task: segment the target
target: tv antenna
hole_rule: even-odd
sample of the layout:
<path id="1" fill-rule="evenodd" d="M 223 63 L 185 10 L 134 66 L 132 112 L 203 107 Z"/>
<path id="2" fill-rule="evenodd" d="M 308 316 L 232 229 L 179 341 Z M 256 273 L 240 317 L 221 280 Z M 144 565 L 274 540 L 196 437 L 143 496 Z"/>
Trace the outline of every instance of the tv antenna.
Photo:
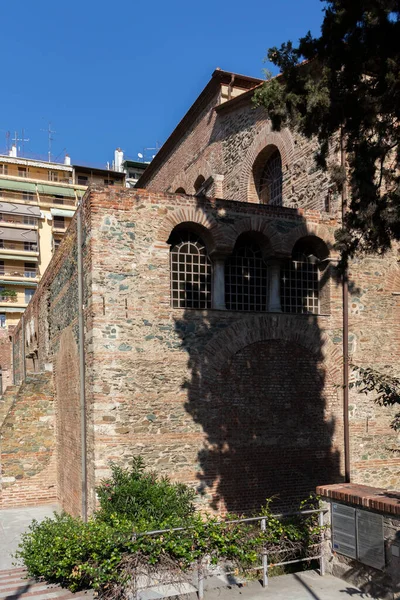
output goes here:
<path id="1" fill-rule="evenodd" d="M 54 139 L 51 135 L 57 133 L 51 129 L 51 122 L 49 122 L 48 127 L 47 129 L 41 129 L 41 131 L 46 132 L 48 135 L 48 162 L 51 162 L 51 153 L 52 141 L 54 141 Z"/>
<path id="2" fill-rule="evenodd" d="M 11 139 L 16 147 L 19 141 L 20 143 L 21 141 L 22 145 L 19 149 L 20 151 L 22 146 L 22 155 L 24 155 L 25 146 L 25 142 L 29 142 L 30 141 L 29 138 L 25 139 L 24 137 L 25 131 L 26 130 L 22 129 L 22 133 L 21 138 L 18 137 L 18 133 L 16 130 L 14 133 L 14 138 Z"/>

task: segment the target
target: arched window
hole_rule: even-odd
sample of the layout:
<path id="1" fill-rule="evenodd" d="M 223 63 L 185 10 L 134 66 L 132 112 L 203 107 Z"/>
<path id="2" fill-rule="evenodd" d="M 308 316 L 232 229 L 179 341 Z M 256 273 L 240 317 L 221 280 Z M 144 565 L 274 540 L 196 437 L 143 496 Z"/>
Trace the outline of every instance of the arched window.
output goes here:
<path id="1" fill-rule="evenodd" d="M 205 179 L 203 175 L 199 175 L 194 183 L 194 189 L 196 193 L 198 192 L 205 182 Z"/>
<path id="2" fill-rule="evenodd" d="M 325 243 L 317 238 L 312 242 L 305 239 L 298 241 L 294 247 L 291 260 L 283 268 L 281 272 L 281 302 L 283 312 L 310 314 L 329 313 L 329 262 L 323 260 L 329 253 Z"/>
<path id="3" fill-rule="evenodd" d="M 264 164 L 259 177 L 258 188 L 258 192 L 261 203 L 279 206 L 282 206 L 282 165 L 281 156 L 278 149 L 272 152 Z"/>
<path id="4" fill-rule="evenodd" d="M 207 249 L 201 238 L 192 232 L 186 230 L 178 231 L 172 234 L 169 242 L 171 245 L 170 254 L 171 276 L 171 303 L 174 308 L 183 308 L 204 309 L 211 308 L 211 263 L 207 253 Z"/>
<path id="5" fill-rule="evenodd" d="M 267 289 L 268 283 L 267 265 L 263 259 L 260 246 L 248 236 L 244 235 L 239 238 L 232 254 L 227 261 L 225 267 L 225 291 L 226 309 L 231 310 L 256 311 L 268 311 L 268 293 Z"/>
<path id="6" fill-rule="evenodd" d="M 180 187 L 176 189 L 175 192 L 176 193 L 186 194 L 186 192 L 184 188 L 182 187 Z"/>

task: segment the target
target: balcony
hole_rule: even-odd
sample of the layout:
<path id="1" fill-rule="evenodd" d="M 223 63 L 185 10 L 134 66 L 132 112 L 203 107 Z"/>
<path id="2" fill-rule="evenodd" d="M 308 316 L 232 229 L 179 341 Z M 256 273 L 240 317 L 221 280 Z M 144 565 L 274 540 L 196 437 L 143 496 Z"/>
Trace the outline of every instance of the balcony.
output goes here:
<path id="1" fill-rule="evenodd" d="M 2 240 L 2 244 L 0 240 L 0 254 L 4 254 L 9 253 L 11 254 L 16 252 L 19 253 L 29 254 L 37 256 L 39 255 L 38 246 L 37 244 L 25 243 L 10 242 L 6 240 Z"/>
<path id="2" fill-rule="evenodd" d="M 40 204 L 51 205 L 51 206 L 55 205 L 57 206 L 62 205 L 75 207 L 76 205 L 76 200 L 73 198 L 66 198 L 68 197 L 60 198 L 52 196 L 48 196 L 43 194 L 40 194 Z M 62 191 L 60 188 L 60 195 L 62 195 Z"/>
<path id="3" fill-rule="evenodd" d="M 38 220 L 34 217 L 24 217 L 15 215 L 0 213 L 0 225 L 4 224 L 7 225 L 25 228 L 23 229 L 32 228 L 37 229 L 38 225 Z"/>
<path id="4" fill-rule="evenodd" d="M 40 280 L 40 276 L 38 268 L 34 267 L 24 267 L 4 265 L 0 265 L 0 279 L 6 279 L 12 281 L 27 280 L 31 280 L 36 282 Z"/>

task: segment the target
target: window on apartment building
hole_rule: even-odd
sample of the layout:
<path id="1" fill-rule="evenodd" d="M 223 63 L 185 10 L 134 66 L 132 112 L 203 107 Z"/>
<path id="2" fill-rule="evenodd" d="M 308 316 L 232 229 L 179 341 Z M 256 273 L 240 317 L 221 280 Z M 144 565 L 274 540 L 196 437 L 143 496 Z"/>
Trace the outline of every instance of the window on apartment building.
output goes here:
<path id="1" fill-rule="evenodd" d="M 48 171 L 48 179 L 49 181 L 58 182 L 59 178 L 58 177 L 58 173 L 55 171 L 50 171 L 52 170 Z"/>
<path id="2" fill-rule="evenodd" d="M 328 259 L 329 252 L 325 243 L 318 238 L 309 239 L 305 238 L 295 244 L 292 254 L 292 259 L 285 264 L 281 271 L 281 303 L 283 312 L 310 314 L 329 313 L 329 263 Z"/>
<path id="3" fill-rule="evenodd" d="M 89 180 L 87 176 L 79 176 L 78 174 L 78 182 L 77 180 L 78 185 L 82 185 L 87 186 L 89 182 Z"/>
<path id="4" fill-rule="evenodd" d="M 3 296 L 4 290 L 5 292 L 5 288 L 4 286 L 0 286 L 0 301 L 4 301 L 7 300 L 7 296 Z"/>
<path id="5" fill-rule="evenodd" d="M 185 230 L 176 230 L 171 236 L 169 242 L 171 245 L 170 253 L 171 275 L 171 288 L 172 306 L 176 308 L 182 308 L 205 309 L 211 307 L 211 264 L 206 247 L 202 239 L 193 232 Z"/>
<path id="6" fill-rule="evenodd" d="M 24 264 L 24 276 L 27 277 L 36 277 L 36 263 L 26 262 Z"/>
<path id="7" fill-rule="evenodd" d="M 116 183 L 112 180 L 108 179 L 104 179 L 104 185 L 109 186 L 115 185 L 113 184 Z"/>
<path id="8" fill-rule="evenodd" d="M 35 292 L 35 289 L 29 288 L 25 288 L 24 293 L 25 291 L 25 303 L 29 303 Z"/>
<path id="9" fill-rule="evenodd" d="M 260 246 L 249 234 L 244 234 L 239 237 L 232 254 L 227 260 L 225 266 L 225 290 L 226 308 L 230 310 L 253 311 L 268 311 L 268 268 L 262 255 L 262 251 Z"/>
<path id="10" fill-rule="evenodd" d="M 273 144 L 265 148 L 258 156 L 253 166 L 253 172 L 254 182 L 260 203 L 278 206 L 282 206 L 282 185 L 283 181 L 281 156 L 279 151 Z"/>
<path id="11" fill-rule="evenodd" d="M 0 275 L 4 275 L 5 273 L 5 265 L 4 260 L 1 260 L 0 263 Z"/>
<path id="12" fill-rule="evenodd" d="M 0 313 L 0 326 L 1 328 L 5 328 L 6 326 L 6 313 Z"/>
<path id="13" fill-rule="evenodd" d="M 54 216 L 53 225 L 54 228 L 57 229 L 64 229 L 66 225 L 65 224 L 65 218 L 61 216 Z"/>
<path id="14" fill-rule="evenodd" d="M 29 201 L 31 202 L 35 200 L 34 194 L 26 192 L 23 192 L 22 195 L 22 199 L 25 201 Z"/>
<path id="15" fill-rule="evenodd" d="M 0 164 L 0 174 L 7 175 L 8 173 L 8 165 L 6 164 Z"/>
<path id="16" fill-rule="evenodd" d="M 30 215 L 24 215 L 23 220 L 24 224 L 33 226 L 37 225 L 37 218 L 34 217 Z"/>
<path id="17" fill-rule="evenodd" d="M 53 238 L 53 251 L 55 252 L 58 248 L 60 246 L 61 240 L 59 239 Z"/>
<path id="18" fill-rule="evenodd" d="M 56 195 L 55 197 L 54 195 L 53 203 L 56 204 L 60 204 L 60 205 L 64 204 L 64 197 Z"/>
<path id="19" fill-rule="evenodd" d="M 30 251 L 32 252 L 37 251 L 37 244 L 34 242 L 24 242 L 24 251 Z"/>
<path id="20" fill-rule="evenodd" d="M 4 240 L 2 239 L 0 239 L 0 249 L 4 249 Z"/>
<path id="21" fill-rule="evenodd" d="M 28 169 L 25 167 L 18 167 L 18 176 L 23 177 L 28 177 Z"/>

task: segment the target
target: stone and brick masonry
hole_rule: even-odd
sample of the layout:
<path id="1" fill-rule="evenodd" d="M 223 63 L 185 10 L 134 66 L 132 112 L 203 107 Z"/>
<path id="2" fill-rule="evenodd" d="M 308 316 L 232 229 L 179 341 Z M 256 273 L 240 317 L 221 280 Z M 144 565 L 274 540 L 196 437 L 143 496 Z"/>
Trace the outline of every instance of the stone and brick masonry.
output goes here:
<path id="1" fill-rule="evenodd" d="M 172 309 L 170 299 L 169 235 L 181 223 L 202 232 L 211 257 L 230 254 L 240 233 L 255 232 L 266 239 L 272 256 L 289 257 L 297 239 L 315 235 L 331 247 L 337 219 L 323 212 L 137 190 L 92 189 L 88 192 L 82 204 L 85 310 L 86 397 L 88 490 L 90 510 L 95 506 L 95 487 L 107 473 L 109 460 L 127 461 L 132 454 L 141 454 L 149 467 L 196 487 L 200 504 L 218 511 L 244 511 L 259 507 L 267 496 L 276 495 L 279 506 L 291 506 L 319 485 L 343 481 L 342 328 L 341 289 L 332 266 L 324 315 L 249 313 L 211 309 L 206 310 Z M 64 508 L 77 515 L 81 507 L 81 458 L 77 305 L 76 232 L 77 222 L 75 218 L 14 335 L 14 360 L 17 383 L 23 378 L 23 360 L 34 358 L 37 371 L 53 370 L 56 424 L 57 495 Z M 398 263 L 391 256 L 361 260 L 352 265 L 353 290 L 350 323 L 352 360 L 357 363 L 397 368 L 399 353 Z M 390 427 L 390 410 L 376 407 L 370 398 L 351 393 L 351 462 L 355 481 L 391 487 L 399 486 L 399 460 L 392 451 L 397 439 Z M 11 499 L 13 485 L 10 481 L 6 497 Z M 22 473 L 27 482 L 30 472 Z"/>

